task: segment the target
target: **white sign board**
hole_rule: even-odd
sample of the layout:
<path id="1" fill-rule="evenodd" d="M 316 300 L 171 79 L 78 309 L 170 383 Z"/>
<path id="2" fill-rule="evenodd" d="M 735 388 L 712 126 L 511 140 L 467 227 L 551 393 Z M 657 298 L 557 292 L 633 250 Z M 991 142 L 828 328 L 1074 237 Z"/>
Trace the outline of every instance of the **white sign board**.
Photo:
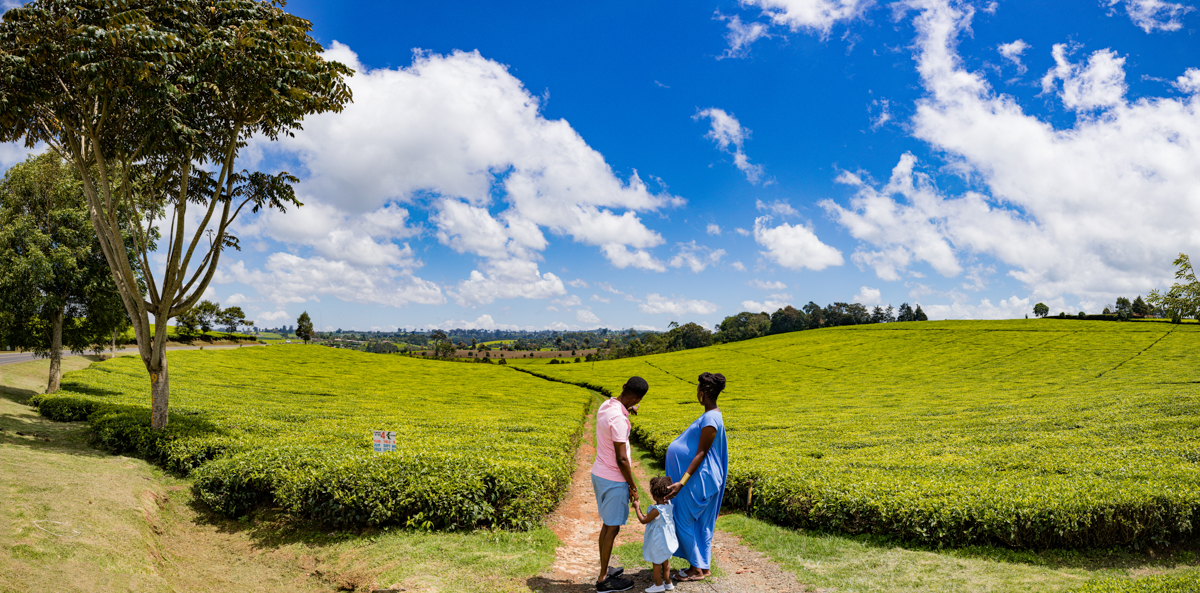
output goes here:
<path id="1" fill-rule="evenodd" d="M 396 452 L 396 433 L 392 431 L 373 430 L 372 435 L 373 447 L 375 452 Z"/>

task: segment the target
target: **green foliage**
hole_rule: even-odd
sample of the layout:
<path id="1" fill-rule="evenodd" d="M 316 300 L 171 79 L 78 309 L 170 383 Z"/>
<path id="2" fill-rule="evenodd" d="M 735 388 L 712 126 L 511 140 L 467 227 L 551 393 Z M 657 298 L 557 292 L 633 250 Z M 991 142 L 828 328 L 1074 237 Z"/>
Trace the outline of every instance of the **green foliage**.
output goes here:
<path id="1" fill-rule="evenodd" d="M 1146 300 L 1149 306 L 1164 313 L 1173 319 L 1190 318 L 1200 319 L 1200 280 L 1197 279 L 1188 255 L 1181 253 L 1173 263 L 1177 268 L 1175 276 L 1177 282 L 1164 292 L 1155 289 L 1148 295 Z"/>
<path id="2" fill-rule="evenodd" d="M 711 332 L 698 324 L 689 322 L 681 326 L 673 321 L 669 330 L 663 337 L 666 351 L 674 351 L 710 346 L 714 340 Z M 585 346 L 590 341 L 585 339 Z"/>
<path id="3" fill-rule="evenodd" d="M 1200 571 L 1189 571 L 1180 574 L 1160 575 L 1132 579 L 1112 577 L 1092 581 L 1072 591 L 1076 593 L 1194 593 L 1200 590 Z"/>
<path id="4" fill-rule="evenodd" d="M 716 343 L 725 343 L 745 340 L 767 335 L 771 327 L 771 316 L 765 312 L 757 314 L 743 311 L 734 315 L 726 317 L 721 323 L 714 339 Z"/>
<path id="5" fill-rule="evenodd" d="M 211 282 L 224 249 L 240 249 L 230 226 L 241 213 L 301 206 L 294 193 L 295 175 L 238 169 L 238 152 L 254 137 L 274 140 L 299 128 L 306 114 L 340 111 L 352 96 L 344 79 L 353 73 L 346 65 L 322 59 L 324 49 L 310 34 L 312 24 L 283 10 L 284 3 L 249 0 L 33 0 L 4 12 L 0 31 L 0 141 L 20 141 L 30 148 L 43 142 L 78 170 L 93 228 L 129 314 L 146 370 L 155 383 L 152 391 L 154 424 L 159 430 L 166 424 L 169 377 L 163 370 L 166 322 L 193 308 Z M 168 245 L 156 250 L 159 219 L 170 229 Z M 151 315 L 159 322 L 156 335 L 149 332 Z M 140 293 L 142 279 L 157 282 Z M 152 264 L 157 253 L 166 255 L 166 261 Z M 189 233 L 189 220 L 201 221 Z"/>
<path id="6" fill-rule="evenodd" d="M 281 507 L 302 518 L 338 526 L 393 524 L 445 528 L 530 527 L 553 508 L 570 482 L 582 421 L 592 397 L 588 392 L 487 365 L 452 365 L 403 357 L 381 357 L 338 349 L 296 346 L 243 349 L 217 352 L 179 351 L 169 354 L 175 386 L 170 424 L 162 431 L 151 430 L 144 394 L 146 382 L 138 360 L 124 356 L 68 375 L 62 392 L 33 398 L 41 413 L 55 420 L 89 420 L 97 443 L 110 451 L 146 457 L 173 471 L 194 475 L 198 495 L 217 511 L 239 517 L 263 504 Z M 397 453 L 374 453 L 370 430 L 395 430 L 398 434 Z"/>
<path id="7" fill-rule="evenodd" d="M 1049 307 L 1043 303 L 1040 302 L 1034 305 L 1033 312 L 1036 317 L 1046 317 L 1049 312 Z"/>
<path id="8" fill-rule="evenodd" d="M 1140 317 L 1148 315 L 1151 312 L 1149 307 L 1140 295 L 1133 301 L 1131 308 L 1131 312 L 1135 315 Z"/>
<path id="9" fill-rule="evenodd" d="M 769 333 L 776 334 L 802 330 L 807 329 L 808 325 L 807 315 L 802 311 L 796 309 L 790 305 L 779 309 L 771 315 L 771 320 Z"/>
<path id="10" fill-rule="evenodd" d="M 297 320 L 296 335 L 307 344 L 312 340 L 314 330 L 311 318 L 306 311 L 303 311 Z"/>
<path id="11" fill-rule="evenodd" d="M 29 350 L 48 356 L 54 348 L 56 325 L 63 347 L 77 353 L 90 349 L 99 351 L 126 320 L 125 310 L 88 217 L 87 205 L 77 176 L 69 165 L 52 152 L 47 152 L 10 167 L 0 182 L 0 311 L 0 345 Z"/>
<path id="12" fill-rule="evenodd" d="M 743 505 L 752 480 L 755 515 L 789 526 L 892 535 L 933 545 L 996 544 L 1020 548 L 1134 547 L 1193 537 L 1200 508 L 1200 443 L 1195 438 L 1200 421 L 1200 328 L 1194 325 L 1016 320 L 1000 322 L 938 322 L 866 325 L 785 334 L 690 351 L 584 365 L 536 367 L 549 377 L 581 385 L 618 385 L 630 375 L 642 375 L 652 386 L 634 422 L 634 435 L 661 457 L 669 444 L 701 411 L 695 404 L 695 377 L 705 371 L 725 373 L 729 386 L 719 399 L 728 429 L 731 460 L 728 504 Z"/>

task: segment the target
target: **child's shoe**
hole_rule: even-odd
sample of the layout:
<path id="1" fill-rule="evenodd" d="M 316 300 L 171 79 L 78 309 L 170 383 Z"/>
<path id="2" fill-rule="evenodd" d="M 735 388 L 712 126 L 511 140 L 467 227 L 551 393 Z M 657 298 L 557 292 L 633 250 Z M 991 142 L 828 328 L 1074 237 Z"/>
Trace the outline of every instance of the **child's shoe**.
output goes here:
<path id="1" fill-rule="evenodd" d="M 645 588 L 646 593 L 662 593 L 667 591 L 665 585 L 654 585 L 646 589 Z"/>
<path id="2" fill-rule="evenodd" d="M 664 584 L 663 586 L 665 591 L 672 591 L 675 589 L 675 585 L 669 580 L 667 580 Z"/>

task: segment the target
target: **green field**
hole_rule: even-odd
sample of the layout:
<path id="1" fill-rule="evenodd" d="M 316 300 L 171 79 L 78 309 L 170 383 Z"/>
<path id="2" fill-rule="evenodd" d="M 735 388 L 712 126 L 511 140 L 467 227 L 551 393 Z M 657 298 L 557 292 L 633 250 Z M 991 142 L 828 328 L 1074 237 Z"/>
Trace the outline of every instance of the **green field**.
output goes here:
<path id="1" fill-rule="evenodd" d="M 872 325 L 793 333 L 684 352 L 590 364 L 532 366 L 517 359 L 513 365 L 564 381 L 601 386 L 620 385 L 630 374 L 646 377 L 652 388 L 634 422 L 635 434 L 658 455 L 701 411 L 694 401 L 696 376 L 702 371 L 723 372 L 730 382 L 721 400 L 730 440 L 731 483 L 725 499 L 731 508 L 745 507 L 750 484 L 754 487 L 752 514 L 783 525 L 855 533 L 886 534 L 932 545 L 996 544 L 1019 548 L 1152 547 L 1194 536 L 1193 526 L 1200 517 L 1200 328 L 1190 325 L 1043 320 L 996 322 L 933 322 Z"/>
<path id="2" fill-rule="evenodd" d="M 171 422 L 163 434 L 149 430 L 148 385 L 144 368 L 135 358 L 117 358 L 69 375 L 58 394 L 33 397 L 43 415 L 59 420 L 89 420 L 99 444 L 115 452 L 132 453 L 161 463 L 166 469 L 194 476 L 200 496 L 216 510 L 235 517 L 261 507 L 283 508 L 298 517 L 326 524 L 351 526 L 397 524 L 420 528 L 527 527 L 536 524 L 555 505 L 571 478 L 574 450 L 592 393 L 489 365 L 449 364 L 310 346 L 204 352 L 170 352 Z M 397 453 L 374 453 L 371 430 L 391 430 L 398 433 Z"/>

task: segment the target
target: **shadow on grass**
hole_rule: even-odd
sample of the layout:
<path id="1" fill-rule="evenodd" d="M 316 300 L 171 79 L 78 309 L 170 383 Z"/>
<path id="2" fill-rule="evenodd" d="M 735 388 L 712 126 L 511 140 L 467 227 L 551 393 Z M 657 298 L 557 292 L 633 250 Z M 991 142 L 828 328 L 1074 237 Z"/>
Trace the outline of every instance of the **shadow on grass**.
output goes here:
<path id="1" fill-rule="evenodd" d="M 122 395 L 121 392 L 96 387 L 76 382 L 63 382 L 60 390 L 64 391 L 97 397 L 106 398 L 118 396 Z"/>
<path id="2" fill-rule="evenodd" d="M 255 549 L 273 549 L 294 544 L 319 548 L 379 534 L 382 530 L 371 527 L 345 529 L 323 526 L 299 519 L 280 509 L 260 509 L 240 518 L 232 519 L 215 511 L 201 500 L 193 486 L 193 495 L 189 503 L 197 524 L 214 527 L 218 532 L 226 534 L 243 534 L 253 541 Z"/>
<path id="3" fill-rule="evenodd" d="M 27 405 L 30 398 L 39 392 L 32 390 L 0 385 L 0 396 L 19 404 Z"/>

